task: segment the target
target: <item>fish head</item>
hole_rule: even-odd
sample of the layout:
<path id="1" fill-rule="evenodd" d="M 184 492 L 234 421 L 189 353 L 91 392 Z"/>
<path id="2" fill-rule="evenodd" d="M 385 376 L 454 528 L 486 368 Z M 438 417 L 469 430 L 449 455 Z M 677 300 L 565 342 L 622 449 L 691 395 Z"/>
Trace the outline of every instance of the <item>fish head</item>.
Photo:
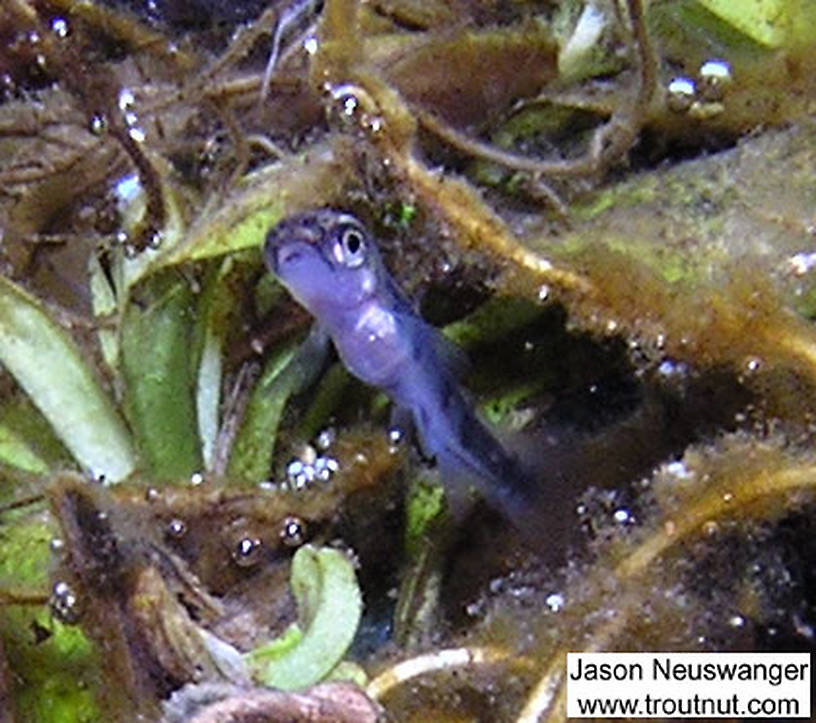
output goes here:
<path id="1" fill-rule="evenodd" d="M 379 290 L 384 269 L 376 247 L 364 225 L 354 215 L 331 209 L 319 209 L 287 217 L 271 229 L 267 235 L 264 247 L 264 258 L 269 268 L 297 300 L 319 320 L 336 311 L 347 311 L 363 304 L 375 296 Z"/>

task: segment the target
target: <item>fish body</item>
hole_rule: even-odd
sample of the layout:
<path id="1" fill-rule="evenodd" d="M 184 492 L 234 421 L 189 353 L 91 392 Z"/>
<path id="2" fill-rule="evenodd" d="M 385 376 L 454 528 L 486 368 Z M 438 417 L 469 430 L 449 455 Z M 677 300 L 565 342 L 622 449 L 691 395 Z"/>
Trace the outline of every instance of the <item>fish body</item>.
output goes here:
<path id="1" fill-rule="evenodd" d="M 353 215 L 332 209 L 320 209 L 288 217 L 269 231 L 263 252 L 268 266 L 295 298 L 314 316 L 322 329 L 328 333 L 345 367 L 359 379 L 384 391 L 397 406 L 410 411 L 424 453 L 436 460 L 445 483 L 463 482 L 477 486 L 486 498 L 512 516 L 525 512 L 535 493 L 535 486 L 514 455 L 509 454 L 478 417 L 456 380 L 457 350 L 418 315 L 387 272 L 373 239 L 363 224 Z"/>

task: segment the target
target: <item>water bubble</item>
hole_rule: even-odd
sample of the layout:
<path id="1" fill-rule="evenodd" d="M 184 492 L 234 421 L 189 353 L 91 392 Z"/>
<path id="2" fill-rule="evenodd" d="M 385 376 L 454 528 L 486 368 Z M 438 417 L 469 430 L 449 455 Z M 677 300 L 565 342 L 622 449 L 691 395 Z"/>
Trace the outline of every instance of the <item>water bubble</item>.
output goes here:
<path id="1" fill-rule="evenodd" d="M 722 99 L 725 89 L 732 81 L 732 74 L 730 65 L 727 61 L 720 59 L 714 59 L 706 61 L 702 64 L 699 71 L 700 81 L 700 94 L 706 101 L 718 101 Z"/>
<path id="2" fill-rule="evenodd" d="M 614 512 L 613 517 L 616 522 L 620 524 L 624 524 L 631 523 L 633 520 L 630 511 L 625 508 L 619 508 Z"/>
<path id="3" fill-rule="evenodd" d="M 316 474 L 314 466 L 306 463 L 301 458 L 294 458 L 288 464 L 286 468 L 286 473 L 287 481 L 292 489 L 302 489 L 315 479 Z"/>
<path id="4" fill-rule="evenodd" d="M 239 567 L 250 567 L 259 563 L 262 558 L 263 545 L 259 538 L 251 536 L 244 536 L 236 544 L 232 552 L 232 559 Z"/>
<path id="5" fill-rule="evenodd" d="M 204 475 L 200 472 L 196 472 L 191 475 L 190 480 L 190 484 L 193 486 L 198 486 L 202 484 L 205 480 Z"/>
<path id="6" fill-rule="evenodd" d="M 369 131 L 373 133 L 378 133 L 382 131 L 385 125 L 384 120 L 381 116 L 377 115 L 371 116 L 366 116 L 364 124 Z"/>
<path id="7" fill-rule="evenodd" d="M 687 479 L 693 476 L 692 474 L 682 461 L 675 461 L 666 465 L 666 471 L 670 474 L 680 479 Z"/>
<path id="8" fill-rule="evenodd" d="M 339 464 L 337 460 L 331 457 L 325 456 L 321 456 L 316 459 L 314 465 L 315 475 L 322 481 L 328 481 L 334 473 L 339 470 Z"/>
<path id="9" fill-rule="evenodd" d="M 317 436 L 316 443 L 317 448 L 324 451 L 329 449 L 336 439 L 336 431 L 330 427 L 320 431 Z"/>
<path id="10" fill-rule="evenodd" d="M 146 135 L 143 129 L 134 126 L 128 129 L 128 134 L 131 138 L 131 139 L 138 143 L 144 142 Z"/>
<path id="11" fill-rule="evenodd" d="M 547 285 L 543 285 L 539 287 L 538 293 L 538 297 L 539 301 L 544 302 L 548 299 L 550 294 L 550 290 Z"/>
<path id="12" fill-rule="evenodd" d="M 137 257 L 139 252 L 138 248 L 133 244 L 127 243 L 124 247 L 124 254 L 127 259 L 133 259 Z"/>
<path id="13" fill-rule="evenodd" d="M 696 87 L 694 82 L 691 78 L 685 77 L 676 77 L 670 81 L 667 87 L 667 100 L 670 110 L 677 112 L 685 112 L 689 110 L 696 96 Z"/>
<path id="14" fill-rule="evenodd" d="M 61 17 L 57 17 L 52 20 L 51 27 L 52 30 L 58 37 L 63 38 L 67 37 L 69 31 L 69 27 L 68 23 L 65 19 Z"/>
<path id="15" fill-rule="evenodd" d="M 76 624 L 79 620 L 81 611 L 78 596 L 68 583 L 62 581 L 58 581 L 53 585 L 52 594 L 49 600 L 49 605 L 52 613 L 57 619 L 66 624 Z"/>
<path id="16" fill-rule="evenodd" d="M 744 365 L 746 372 L 753 374 L 760 370 L 762 364 L 762 360 L 758 357 L 753 356 L 747 358 Z"/>
<path id="17" fill-rule="evenodd" d="M 131 90 L 127 88 L 122 88 L 119 94 L 117 103 L 120 110 L 124 113 L 135 103 L 135 98 Z"/>
<path id="18" fill-rule="evenodd" d="M 52 553 L 56 554 L 60 554 L 64 551 L 65 543 L 63 539 L 58 537 L 53 537 L 50 541 L 49 546 Z"/>
<path id="19" fill-rule="evenodd" d="M 308 55 L 315 55 L 319 48 L 319 42 L 317 37 L 313 36 L 308 36 L 303 42 L 303 47 L 305 51 Z"/>
<path id="20" fill-rule="evenodd" d="M 284 519 L 281 527 L 280 536 L 281 542 L 288 547 L 297 547 L 303 544 L 306 534 L 306 527 L 304 521 L 298 517 L 294 516 L 289 516 Z"/>
<path id="21" fill-rule="evenodd" d="M 157 488 L 150 486 L 145 491 L 145 501 L 149 503 L 154 502 L 158 500 L 160 496 L 160 492 Z"/>
<path id="22" fill-rule="evenodd" d="M 740 628 L 745 625 L 745 619 L 742 615 L 735 614 L 730 617 L 728 623 L 731 627 Z"/>
<path id="23" fill-rule="evenodd" d="M 128 206 L 136 201 L 144 192 L 139 176 L 135 173 L 128 173 L 117 180 L 113 187 L 113 192 L 116 198 L 118 209 L 122 212 L 126 210 Z"/>
<path id="24" fill-rule="evenodd" d="M 187 531 L 187 525 L 181 518 L 174 518 L 167 524 L 167 531 L 170 537 L 177 539 L 183 538 Z"/>
<path id="25" fill-rule="evenodd" d="M 673 378 L 685 376 L 688 372 L 688 368 L 686 364 L 682 362 L 677 362 L 671 359 L 664 359 L 657 368 L 658 374 L 667 378 Z"/>
<path id="26" fill-rule="evenodd" d="M 342 103 L 343 112 L 349 117 L 353 116 L 359 104 L 359 102 L 355 96 L 349 95 L 342 99 L 341 105 Z"/>
<path id="27" fill-rule="evenodd" d="M 559 612 L 564 606 L 565 601 L 564 596 L 560 593 L 552 593 L 545 598 L 545 603 L 549 608 L 553 612 Z"/>

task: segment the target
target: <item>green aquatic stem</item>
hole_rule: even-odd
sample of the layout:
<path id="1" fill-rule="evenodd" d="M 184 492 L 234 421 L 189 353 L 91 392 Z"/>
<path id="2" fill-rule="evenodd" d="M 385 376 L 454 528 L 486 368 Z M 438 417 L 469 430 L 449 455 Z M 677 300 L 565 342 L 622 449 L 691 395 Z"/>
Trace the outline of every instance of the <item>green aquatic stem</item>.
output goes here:
<path id="1" fill-rule="evenodd" d="M 57 435 L 79 464 L 97 477 L 103 477 L 110 482 L 119 482 L 131 474 L 137 462 L 130 435 L 107 395 L 102 389 L 76 345 L 36 299 L 8 279 L 0 276 L 0 360 L 49 422 Z"/>

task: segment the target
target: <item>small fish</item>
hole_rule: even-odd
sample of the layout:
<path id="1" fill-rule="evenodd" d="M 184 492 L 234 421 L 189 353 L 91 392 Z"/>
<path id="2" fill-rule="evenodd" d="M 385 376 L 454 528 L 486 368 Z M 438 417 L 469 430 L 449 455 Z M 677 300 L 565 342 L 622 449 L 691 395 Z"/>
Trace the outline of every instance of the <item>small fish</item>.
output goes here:
<path id="1" fill-rule="evenodd" d="M 445 485 L 454 486 L 453 494 L 462 494 L 462 485 L 475 485 L 488 500 L 513 519 L 528 515 L 531 503 L 538 498 L 537 486 L 515 456 L 508 453 L 475 413 L 457 381 L 457 368 L 462 366 L 462 351 L 443 338 L 439 331 L 422 320 L 387 271 L 370 233 L 356 217 L 342 211 L 321 209 L 290 216 L 271 229 L 266 238 L 264 253 L 268 266 L 300 304 L 312 314 L 323 331 L 329 335 L 346 369 L 364 382 L 383 390 L 397 406 L 410 412 L 424 454 L 435 459 Z"/>

